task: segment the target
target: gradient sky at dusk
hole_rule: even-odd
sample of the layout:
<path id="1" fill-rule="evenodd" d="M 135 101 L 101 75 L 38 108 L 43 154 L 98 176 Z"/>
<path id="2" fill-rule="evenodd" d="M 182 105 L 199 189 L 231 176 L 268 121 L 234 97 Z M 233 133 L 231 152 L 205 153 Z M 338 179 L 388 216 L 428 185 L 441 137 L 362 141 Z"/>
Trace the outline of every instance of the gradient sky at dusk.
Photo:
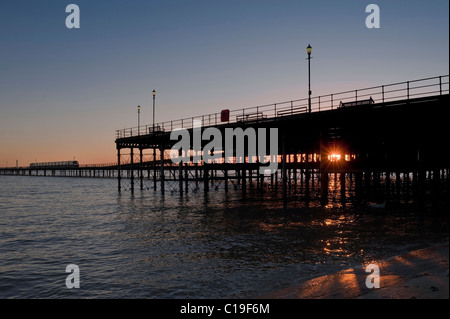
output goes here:
<path id="1" fill-rule="evenodd" d="M 82 163 L 106 163 L 115 161 L 115 129 L 137 126 L 137 105 L 142 105 L 141 124 L 151 124 L 151 90 L 157 90 L 156 122 L 165 121 L 220 111 L 224 108 L 235 109 L 307 97 L 307 73 L 306 48 L 309 43 L 313 47 L 311 67 L 313 96 L 446 74 L 449 70 L 449 0 L 302 1 L 298 0 L 90 0 L 55 1 L 49 0 L 2 0 L 0 17 L 0 165 L 27 165 L 31 162 L 70 160 L 74 157 Z M 71 3 L 79 5 L 81 12 L 81 29 L 67 29 L 65 7 Z M 381 11 L 381 29 L 367 29 L 365 7 L 371 3 L 377 4 Z"/>

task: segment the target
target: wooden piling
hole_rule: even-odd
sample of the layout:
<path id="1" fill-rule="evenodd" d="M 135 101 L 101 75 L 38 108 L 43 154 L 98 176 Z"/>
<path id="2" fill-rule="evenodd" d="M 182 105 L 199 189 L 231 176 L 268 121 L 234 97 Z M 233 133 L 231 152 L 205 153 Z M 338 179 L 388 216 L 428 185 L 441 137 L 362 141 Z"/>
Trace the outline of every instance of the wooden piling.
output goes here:
<path id="1" fill-rule="evenodd" d="M 162 144 L 160 147 L 160 180 L 161 186 L 160 184 L 161 189 L 161 193 L 164 194 L 165 192 L 165 174 L 164 169 L 165 171 L 164 162 L 164 147 Z"/>
<path id="2" fill-rule="evenodd" d="M 228 170 L 229 169 L 225 168 L 224 173 L 224 182 L 225 192 L 228 192 Z"/>
<path id="3" fill-rule="evenodd" d="M 153 147 L 153 188 L 156 192 L 157 186 L 157 178 L 156 161 L 156 147 Z"/>
<path id="4" fill-rule="evenodd" d="M 184 166 L 185 180 L 184 178 L 185 184 L 185 191 L 187 195 L 189 188 L 189 184 L 188 167 L 188 163 L 185 163 Z"/>
<path id="5" fill-rule="evenodd" d="M 139 151 L 140 151 L 139 158 L 140 159 L 139 166 L 139 172 L 140 184 L 140 188 L 142 191 L 144 187 L 143 184 L 143 152 L 142 148 L 140 146 Z"/>
<path id="6" fill-rule="evenodd" d="M 134 189 L 134 157 L 133 148 L 131 148 L 130 151 L 130 163 L 131 177 L 130 181 L 131 185 L 131 190 L 133 193 Z"/>
<path id="7" fill-rule="evenodd" d="M 206 163 L 204 163 L 203 168 L 203 175 L 204 185 L 204 189 L 205 195 L 209 190 L 209 173 L 208 168 Z"/>

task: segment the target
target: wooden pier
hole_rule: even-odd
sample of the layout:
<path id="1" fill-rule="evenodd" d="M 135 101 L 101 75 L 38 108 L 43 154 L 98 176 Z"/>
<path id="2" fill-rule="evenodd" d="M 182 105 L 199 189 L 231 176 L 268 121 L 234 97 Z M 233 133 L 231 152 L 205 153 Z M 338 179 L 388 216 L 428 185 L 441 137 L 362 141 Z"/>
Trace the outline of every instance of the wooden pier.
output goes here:
<path id="1" fill-rule="evenodd" d="M 331 195 L 345 202 L 349 197 L 368 196 L 377 201 L 389 200 L 403 193 L 412 195 L 420 201 L 431 191 L 435 198 L 448 191 L 450 161 L 448 147 L 449 135 L 446 112 L 449 100 L 449 84 L 448 75 L 386 85 L 311 98 L 313 111 L 307 112 L 307 99 L 273 104 L 238 110 L 230 111 L 225 122 L 219 112 L 181 120 L 159 123 L 155 126 L 146 126 L 115 131 L 118 165 L 118 189 L 150 189 L 175 192 L 182 194 L 190 190 L 207 192 L 213 189 L 239 189 L 245 192 L 248 188 L 273 189 L 286 195 L 294 191 L 308 199 L 312 193 L 318 193 L 323 204 L 327 203 Z M 243 159 L 223 157 L 213 162 L 195 162 L 193 158 L 194 152 L 189 153 L 191 161 L 175 165 L 170 159 L 170 150 L 178 140 L 170 140 L 170 133 L 176 129 L 184 128 L 192 135 L 196 123 L 201 123 L 201 130 L 213 127 L 223 132 L 228 128 L 263 128 L 278 128 L 278 170 L 269 176 L 260 175 L 259 169 L 263 164 L 251 162 L 246 153 Z M 210 141 L 202 141 L 202 147 Z"/>
<path id="2" fill-rule="evenodd" d="M 80 165 L 79 167 L 67 168 L 57 168 L 41 167 L 35 168 L 27 166 L 25 167 L 6 167 L 0 168 L 0 175 L 25 176 L 34 176 L 57 177 L 97 178 L 117 178 L 117 163 L 112 163 L 110 164 L 96 164 Z"/>
<path id="3" fill-rule="evenodd" d="M 164 192 L 177 192 L 181 195 L 190 192 L 221 190 L 239 190 L 245 194 L 249 189 L 278 192 L 286 198 L 291 195 L 302 200 L 319 200 L 324 206 L 331 200 L 338 200 L 344 203 L 350 199 L 363 198 L 378 202 L 394 200 L 416 200 L 422 205 L 428 200 L 436 201 L 448 197 L 449 185 L 450 154 L 448 144 L 450 136 L 448 128 L 449 75 L 441 76 L 325 95 L 311 98 L 312 112 L 307 111 L 308 99 L 304 99 L 229 111 L 225 122 L 220 109 L 216 113 L 116 131 L 117 163 L 96 167 L 92 165 L 64 171 L 32 170 L 28 168 L 0 168 L 0 175 L 13 175 L 91 177 L 117 178 L 118 190 L 152 190 Z M 189 152 L 190 160 L 176 165 L 171 159 L 171 149 L 178 140 L 170 140 L 171 131 L 183 128 L 192 135 L 199 122 L 202 130 L 214 127 L 224 134 L 226 128 L 254 128 L 258 136 L 259 128 L 276 128 L 278 132 L 278 155 L 273 160 L 278 163 L 278 169 L 272 174 L 260 175 L 260 167 L 267 165 L 251 161 L 247 153 L 241 158 L 224 156 L 213 161 L 194 161 L 194 151 Z M 202 141 L 202 148 L 210 141 Z"/>

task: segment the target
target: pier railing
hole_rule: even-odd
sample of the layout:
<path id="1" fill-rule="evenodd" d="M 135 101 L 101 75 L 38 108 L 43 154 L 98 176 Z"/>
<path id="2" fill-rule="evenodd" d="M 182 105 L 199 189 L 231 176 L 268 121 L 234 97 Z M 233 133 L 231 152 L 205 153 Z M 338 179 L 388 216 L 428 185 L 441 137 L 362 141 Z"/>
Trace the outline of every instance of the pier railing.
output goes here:
<path id="1" fill-rule="evenodd" d="M 311 112 L 318 112 L 332 110 L 336 109 L 345 105 L 356 105 L 365 104 L 366 100 L 377 104 L 403 100 L 406 101 L 422 97 L 441 95 L 449 93 L 449 75 L 433 77 L 366 88 L 347 91 L 319 96 L 311 97 Z M 205 127 L 229 123 L 247 123 L 251 122 L 256 123 L 304 113 L 308 113 L 309 105 L 309 98 L 302 99 L 269 104 L 233 110 L 229 111 L 227 122 L 222 120 L 220 112 L 198 116 L 158 123 L 154 125 L 148 125 L 124 129 L 116 130 L 116 138 L 122 138 L 153 134 L 157 134 L 163 132 L 171 132 L 172 130 L 181 128 L 188 129 L 198 126 Z"/>
<path id="2" fill-rule="evenodd" d="M 117 166 L 117 162 L 115 163 L 111 163 L 93 164 L 81 164 L 80 163 L 79 168 L 85 169 L 88 168 L 92 169 L 99 168 L 106 168 L 115 167 Z"/>

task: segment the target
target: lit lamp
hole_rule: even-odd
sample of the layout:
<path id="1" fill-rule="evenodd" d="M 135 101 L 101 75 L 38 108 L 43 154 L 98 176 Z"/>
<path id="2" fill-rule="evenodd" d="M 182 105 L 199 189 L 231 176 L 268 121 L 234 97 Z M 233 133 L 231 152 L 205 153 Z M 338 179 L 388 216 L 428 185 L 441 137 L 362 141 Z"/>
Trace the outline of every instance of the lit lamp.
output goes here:
<path id="1" fill-rule="evenodd" d="M 309 85 L 308 98 L 308 108 L 310 114 L 311 112 L 311 93 L 310 71 L 310 64 L 312 48 L 309 44 L 307 48 L 308 60 L 308 81 Z"/>

